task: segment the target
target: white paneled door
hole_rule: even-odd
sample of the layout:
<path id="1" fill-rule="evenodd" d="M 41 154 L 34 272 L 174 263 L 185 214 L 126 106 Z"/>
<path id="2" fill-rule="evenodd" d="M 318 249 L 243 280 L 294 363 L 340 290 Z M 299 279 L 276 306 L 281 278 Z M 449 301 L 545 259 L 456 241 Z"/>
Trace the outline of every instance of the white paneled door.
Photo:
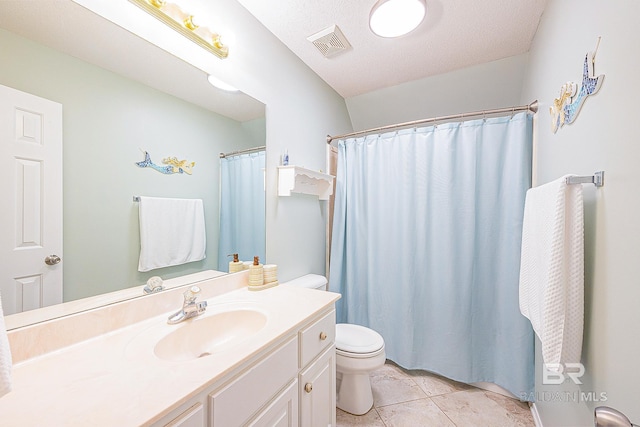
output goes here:
<path id="1" fill-rule="evenodd" d="M 62 242 L 62 105 L 33 95 L 0 85 L 0 190 L 3 204 L 0 208 L 0 294 L 4 315 L 16 313 L 62 302 Z"/>

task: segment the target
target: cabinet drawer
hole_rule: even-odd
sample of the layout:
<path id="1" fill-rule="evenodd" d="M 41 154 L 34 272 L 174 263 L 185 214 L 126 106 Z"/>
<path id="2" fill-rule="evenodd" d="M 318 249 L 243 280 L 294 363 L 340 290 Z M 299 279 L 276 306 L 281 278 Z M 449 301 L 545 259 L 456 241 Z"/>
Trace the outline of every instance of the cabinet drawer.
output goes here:
<path id="1" fill-rule="evenodd" d="M 212 426 L 218 427 L 239 426 L 243 424 L 259 409 L 276 395 L 291 379 L 296 377 L 297 371 L 297 355 L 298 341 L 296 336 L 281 347 L 253 366 L 244 374 L 220 390 L 209 395 L 210 407 L 210 421 Z"/>
<path id="2" fill-rule="evenodd" d="M 300 368 L 304 367 L 310 362 L 321 352 L 335 341 L 335 310 L 333 310 L 314 323 L 299 332 L 300 344 L 301 349 L 300 354 Z"/>

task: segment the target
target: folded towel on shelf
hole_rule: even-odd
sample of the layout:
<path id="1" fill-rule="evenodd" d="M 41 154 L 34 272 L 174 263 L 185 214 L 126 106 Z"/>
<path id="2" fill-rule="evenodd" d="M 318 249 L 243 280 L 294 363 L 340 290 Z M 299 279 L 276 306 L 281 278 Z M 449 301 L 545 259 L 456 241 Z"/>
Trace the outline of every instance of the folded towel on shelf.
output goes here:
<path id="1" fill-rule="evenodd" d="M 541 342 L 543 360 L 548 369 L 555 370 L 557 364 L 580 363 L 583 333 L 584 299 L 584 230 L 582 185 L 567 185 L 566 176 L 547 184 L 528 190 L 526 197 L 523 226 L 519 292 L 519 304 L 521 313 L 531 321 L 534 330 Z"/>
<path id="2" fill-rule="evenodd" d="M 206 239 L 203 201 L 199 199 L 180 199 L 145 197 L 140 197 L 139 208 L 140 234 L 140 241 L 141 245 L 138 270 L 142 272 L 164 267 L 173 266 L 205 259 Z"/>
<path id="3" fill-rule="evenodd" d="M 7 335 L 2 306 L 1 297 L 0 298 L 0 398 L 12 390 L 12 358 Z"/>

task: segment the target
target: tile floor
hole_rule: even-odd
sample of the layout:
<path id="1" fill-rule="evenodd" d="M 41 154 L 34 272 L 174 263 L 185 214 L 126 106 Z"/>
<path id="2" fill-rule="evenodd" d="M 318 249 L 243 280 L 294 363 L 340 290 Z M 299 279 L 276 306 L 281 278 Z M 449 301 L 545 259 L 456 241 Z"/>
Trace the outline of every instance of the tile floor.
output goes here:
<path id="1" fill-rule="evenodd" d="M 388 362 L 380 369 L 371 373 L 371 381 L 374 399 L 374 406 L 366 415 L 356 416 L 337 409 L 337 427 L 359 426 L 376 427 L 414 427 L 423 426 L 446 427 L 536 427 L 527 404 L 501 395 L 456 382 L 424 371 L 402 369 L 392 362 Z"/>

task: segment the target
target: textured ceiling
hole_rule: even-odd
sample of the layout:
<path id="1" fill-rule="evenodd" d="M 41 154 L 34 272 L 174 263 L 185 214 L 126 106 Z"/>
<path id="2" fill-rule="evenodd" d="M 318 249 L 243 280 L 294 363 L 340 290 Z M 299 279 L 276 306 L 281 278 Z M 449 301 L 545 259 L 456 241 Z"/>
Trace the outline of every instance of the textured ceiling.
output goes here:
<path id="1" fill-rule="evenodd" d="M 215 88 L 208 83 L 205 72 L 189 64 L 79 5 L 70 0 L 0 0 L 0 27 L 9 31 L 142 83 L 217 113 L 241 122 L 264 116 L 264 104 L 244 94 L 224 92 Z"/>
<path id="2" fill-rule="evenodd" d="M 407 35 L 396 39 L 385 39 L 374 35 L 368 28 L 368 17 L 375 0 L 277 0 L 277 8 L 273 2 L 261 0 L 237 0 L 293 52 L 341 95 L 346 98 L 406 82 L 520 54 L 528 51 L 547 0 L 486 0 L 481 2 L 457 0 L 427 0 L 427 16 L 419 28 Z M 148 85 L 239 121 L 243 121 L 264 115 L 264 106 L 250 97 L 234 95 L 217 90 L 207 83 L 204 72 L 76 4 L 70 0 L 0 0 L 0 27 Z M 336 56 L 327 58 L 306 38 L 334 24 L 338 25 L 353 48 Z M 181 76 L 180 85 L 176 85 L 176 75 Z M 181 4 L 196 0 L 181 0 Z"/>
<path id="3" fill-rule="evenodd" d="M 547 0 L 492 0 L 476 1 L 454 0 L 427 0 L 427 16 L 420 26 L 410 34 L 396 39 L 384 39 L 373 34 L 368 27 L 369 12 L 377 0 L 277 0 L 277 7 L 274 2 L 262 0 L 238 0 L 242 5 L 260 21 L 293 52 L 341 95 L 346 98 L 406 82 L 524 53 L 528 51 Z M 354 48 L 331 58 L 326 58 L 306 38 L 334 24 L 338 26 Z"/>

